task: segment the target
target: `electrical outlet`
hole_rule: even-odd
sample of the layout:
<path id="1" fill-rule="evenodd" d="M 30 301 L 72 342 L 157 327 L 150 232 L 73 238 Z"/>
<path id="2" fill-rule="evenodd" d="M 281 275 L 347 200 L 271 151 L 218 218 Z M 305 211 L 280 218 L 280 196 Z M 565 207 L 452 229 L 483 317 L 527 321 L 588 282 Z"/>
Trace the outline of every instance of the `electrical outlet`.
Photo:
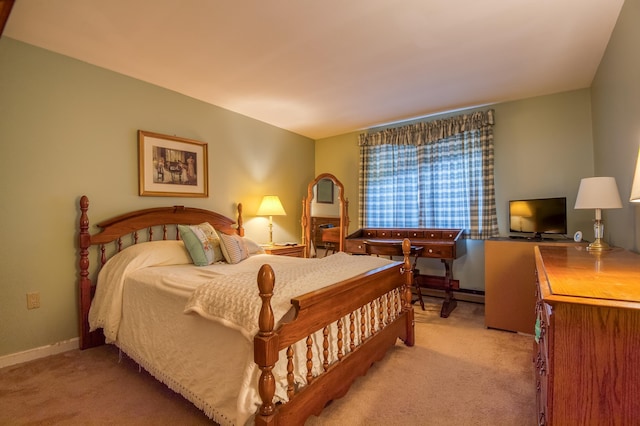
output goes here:
<path id="1" fill-rule="evenodd" d="M 29 292 L 31 293 L 27 293 L 27 309 L 36 309 L 40 307 L 40 293 L 38 292 Z"/>

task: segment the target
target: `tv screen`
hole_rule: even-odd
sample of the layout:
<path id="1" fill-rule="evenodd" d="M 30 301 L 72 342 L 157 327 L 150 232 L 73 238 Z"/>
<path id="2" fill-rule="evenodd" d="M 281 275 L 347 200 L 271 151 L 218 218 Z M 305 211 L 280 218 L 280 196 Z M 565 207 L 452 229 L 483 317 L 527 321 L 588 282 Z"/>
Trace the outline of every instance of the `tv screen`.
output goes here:
<path id="1" fill-rule="evenodd" d="M 567 234 L 566 205 L 566 197 L 559 197 L 557 198 L 531 199 L 525 200 L 511 200 L 509 203 L 509 210 L 510 232 L 527 233 L 533 233 L 535 237 L 539 237 L 543 234 Z"/>

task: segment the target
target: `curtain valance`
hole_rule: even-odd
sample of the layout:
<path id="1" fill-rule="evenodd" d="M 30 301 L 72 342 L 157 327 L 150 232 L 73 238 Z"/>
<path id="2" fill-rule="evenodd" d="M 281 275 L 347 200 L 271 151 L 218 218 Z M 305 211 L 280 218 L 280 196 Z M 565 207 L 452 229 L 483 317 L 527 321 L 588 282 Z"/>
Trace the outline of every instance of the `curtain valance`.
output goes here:
<path id="1" fill-rule="evenodd" d="M 478 130 L 494 124 L 494 109 L 484 111 L 479 111 L 469 114 L 461 115 L 449 118 L 425 122 L 420 122 L 400 127 L 392 128 L 387 129 L 370 133 L 364 133 L 359 135 L 359 146 L 371 146 L 388 144 L 395 145 L 423 145 L 447 138 L 448 137 L 468 131 Z"/>

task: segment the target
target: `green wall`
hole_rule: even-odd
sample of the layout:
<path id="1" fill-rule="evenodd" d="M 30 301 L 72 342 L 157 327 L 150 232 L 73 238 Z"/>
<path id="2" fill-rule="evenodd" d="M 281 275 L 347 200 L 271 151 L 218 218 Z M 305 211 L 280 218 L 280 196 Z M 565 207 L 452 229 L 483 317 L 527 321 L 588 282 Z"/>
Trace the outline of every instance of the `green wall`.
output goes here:
<path id="1" fill-rule="evenodd" d="M 274 218 L 274 240 L 300 240 L 301 199 L 306 194 L 306 185 L 314 176 L 314 141 L 252 119 L 137 80 L 7 38 L 2 36 L 0 43 L 0 179 L 1 185 L 0 221 L 3 225 L 3 242 L 0 252 L 0 356 L 72 339 L 78 335 L 76 234 L 79 196 L 86 194 L 90 199 L 89 217 L 92 224 L 129 210 L 168 205 L 183 205 L 212 209 L 234 218 L 236 202 L 243 202 L 247 235 L 260 242 L 268 241 L 267 218 L 253 218 L 262 195 L 272 192 L 280 196 L 288 216 Z M 138 197 L 137 129 L 198 140 L 209 144 L 209 198 Z M 41 292 L 41 309 L 26 310 L 26 292 Z"/>
<path id="2" fill-rule="evenodd" d="M 603 217 L 605 224 L 605 238 L 610 244 L 636 251 L 640 251 L 640 206 L 629 202 L 631 187 L 640 141 L 640 25 L 640 0 L 626 0 L 624 4 L 592 86 L 592 113 L 594 125 L 594 154 L 595 174 L 599 176 L 612 176 L 616 179 L 623 205 L 623 209 L 603 210 Z"/>

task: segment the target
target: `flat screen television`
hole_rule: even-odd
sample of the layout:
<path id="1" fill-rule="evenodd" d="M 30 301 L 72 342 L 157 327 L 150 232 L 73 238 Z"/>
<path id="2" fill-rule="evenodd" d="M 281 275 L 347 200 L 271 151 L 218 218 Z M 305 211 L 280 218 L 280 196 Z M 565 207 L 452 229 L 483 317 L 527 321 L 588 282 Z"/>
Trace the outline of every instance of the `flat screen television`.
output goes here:
<path id="1" fill-rule="evenodd" d="M 532 238 L 541 239 L 543 234 L 551 234 L 566 235 L 567 231 L 566 197 L 559 197 L 555 198 L 543 198 L 537 199 L 515 200 L 509 201 L 509 228 L 510 232 L 519 233 L 530 233 Z"/>

